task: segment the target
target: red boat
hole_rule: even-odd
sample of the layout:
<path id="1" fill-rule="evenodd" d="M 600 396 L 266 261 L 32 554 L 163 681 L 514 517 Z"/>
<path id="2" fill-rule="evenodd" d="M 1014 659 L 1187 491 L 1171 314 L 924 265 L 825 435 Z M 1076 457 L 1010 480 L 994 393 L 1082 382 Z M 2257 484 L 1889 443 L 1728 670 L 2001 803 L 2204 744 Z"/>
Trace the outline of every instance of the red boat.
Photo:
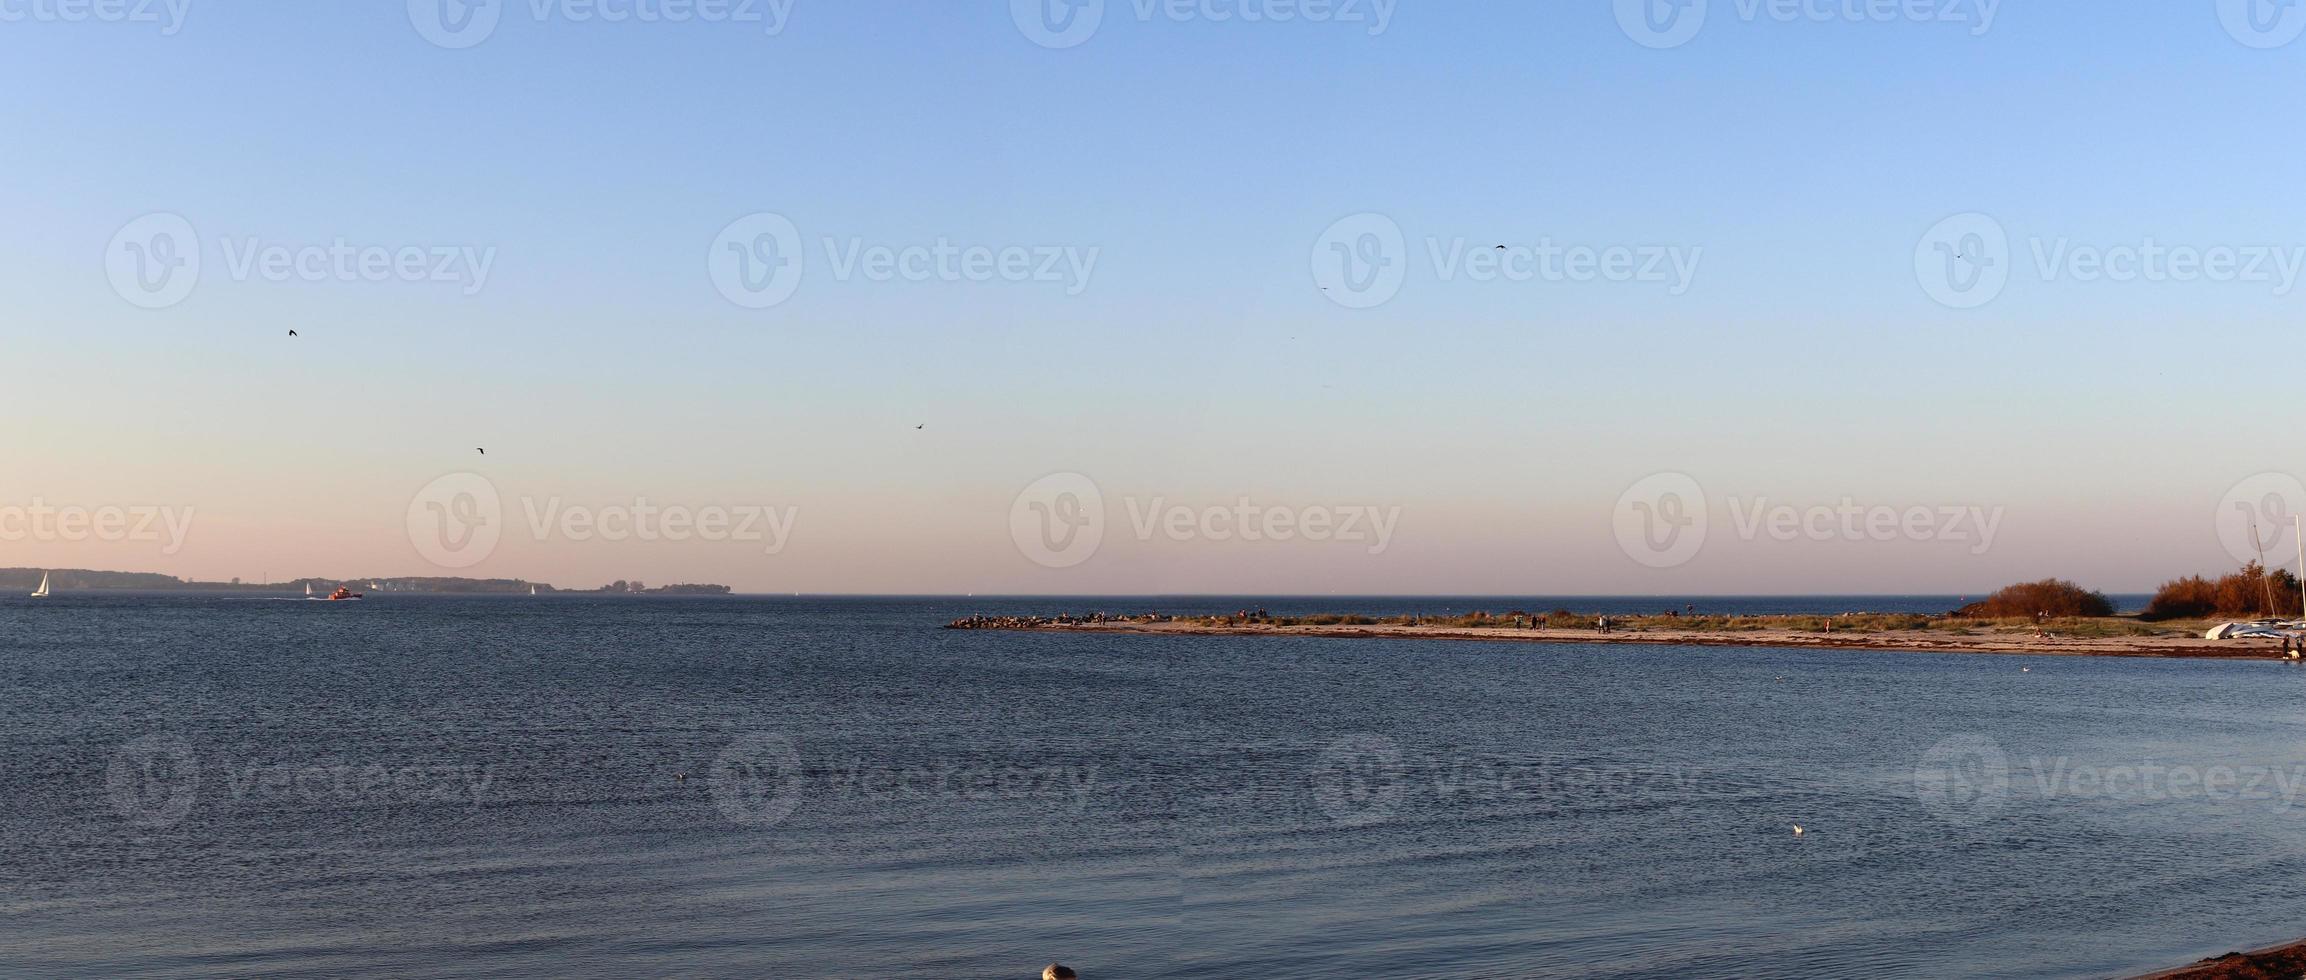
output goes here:
<path id="1" fill-rule="evenodd" d="M 363 599 L 363 594 L 350 592 L 349 588 L 341 586 L 325 598 L 329 601 L 335 601 L 358 600 Z"/>

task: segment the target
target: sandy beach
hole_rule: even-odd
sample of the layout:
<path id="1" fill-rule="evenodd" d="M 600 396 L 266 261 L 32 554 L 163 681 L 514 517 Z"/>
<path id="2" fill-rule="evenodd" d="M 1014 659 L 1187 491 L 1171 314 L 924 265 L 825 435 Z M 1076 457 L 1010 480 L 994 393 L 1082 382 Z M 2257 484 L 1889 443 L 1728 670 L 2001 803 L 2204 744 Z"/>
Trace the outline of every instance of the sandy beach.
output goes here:
<path id="1" fill-rule="evenodd" d="M 2278 980 L 2287 980 L 2306 975 L 2306 940 L 2301 942 L 2246 952 L 2236 952 L 2208 958 L 2188 966 L 2151 974 L 2139 980 Z"/>
<path id="2" fill-rule="evenodd" d="M 2279 642 L 2265 639 L 2213 640 L 2177 629 L 2151 635 L 2077 635 L 2052 627 L 2045 630 L 2011 629 L 1971 632 L 1947 629 L 1807 629 L 1770 625 L 1738 629 L 1677 628 L 1646 623 L 1606 631 L 1593 628 L 1370 624 L 1294 624 L 1214 621 L 1203 619 L 1126 620 L 1091 622 L 1076 620 L 995 621 L 960 628 L 1176 636 L 1279 636 L 1349 639 L 1405 639 L 1675 646 L 1769 647 L 2029 655 L 2250 659 L 2279 658 Z"/>

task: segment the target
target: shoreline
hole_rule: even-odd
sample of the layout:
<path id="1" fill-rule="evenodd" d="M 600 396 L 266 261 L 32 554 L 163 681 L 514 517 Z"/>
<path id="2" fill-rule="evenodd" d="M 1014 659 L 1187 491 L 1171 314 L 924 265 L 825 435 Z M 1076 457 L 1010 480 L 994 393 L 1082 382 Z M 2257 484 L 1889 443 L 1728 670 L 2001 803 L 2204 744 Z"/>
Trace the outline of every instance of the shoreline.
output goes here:
<path id="1" fill-rule="evenodd" d="M 2232 952 L 2205 958 L 2189 965 L 2143 975 L 2136 980 L 2272 980 L 2276 978 L 2294 978 L 2306 973 L 2306 939 L 2301 941 L 2243 952 Z"/>
<path id="2" fill-rule="evenodd" d="M 1820 649 L 2008 655 L 2140 657 L 2204 659 L 2280 659 L 2280 647 L 2272 640 L 2208 640 L 2199 635 L 2086 636 L 2009 632 L 1980 635 L 1928 629 L 1876 629 L 1811 630 L 1780 626 L 1728 630 L 1661 627 L 1645 624 L 1605 632 L 1592 627 L 1540 627 L 1379 624 L 1297 624 L 1127 619 L 1098 621 L 1082 619 L 956 621 L 946 629 L 1164 636 L 1257 636 L 1338 639 L 1406 639 L 1571 644 Z"/>

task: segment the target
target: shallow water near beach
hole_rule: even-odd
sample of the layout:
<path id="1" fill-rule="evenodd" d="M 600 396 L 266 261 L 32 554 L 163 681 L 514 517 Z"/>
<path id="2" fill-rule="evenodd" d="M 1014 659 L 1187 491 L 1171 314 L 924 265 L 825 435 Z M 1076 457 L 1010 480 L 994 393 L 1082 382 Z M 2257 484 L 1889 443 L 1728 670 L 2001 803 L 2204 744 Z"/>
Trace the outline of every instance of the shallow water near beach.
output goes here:
<path id="1" fill-rule="evenodd" d="M 1082 611 L 1448 611 L 1565 605 L 1592 611 L 1941 611 L 1953 598 L 1708 600 L 591 598 L 380 596 L 352 605 L 201 595 L 72 595 L 0 604 L 0 975 L 690 975 L 1024 977 L 1059 959 L 1090 977 L 1651 976 L 2105 976 L 2306 936 L 2306 915 L 2286 907 L 2306 886 L 2306 670 L 2274 663 L 1243 637 L 1201 638 L 939 631 L 953 617 Z"/>

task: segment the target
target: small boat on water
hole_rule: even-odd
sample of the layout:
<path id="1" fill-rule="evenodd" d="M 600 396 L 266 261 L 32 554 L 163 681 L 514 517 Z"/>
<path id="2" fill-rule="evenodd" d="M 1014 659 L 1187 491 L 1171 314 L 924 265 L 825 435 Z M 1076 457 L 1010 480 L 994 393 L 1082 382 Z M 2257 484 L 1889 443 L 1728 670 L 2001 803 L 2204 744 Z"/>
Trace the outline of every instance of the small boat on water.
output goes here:
<path id="1" fill-rule="evenodd" d="M 50 597 L 50 585 L 48 573 L 44 572 L 41 580 L 37 588 L 34 592 L 30 593 L 30 597 L 37 598 Z"/>
<path id="2" fill-rule="evenodd" d="M 327 601 L 345 601 L 360 600 L 364 598 L 363 594 L 351 592 L 348 587 L 339 586 L 336 590 L 326 597 Z"/>
<path id="3" fill-rule="evenodd" d="M 311 598 L 314 594 L 313 589 L 310 583 L 306 583 L 304 587 L 304 594 L 307 598 Z"/>

